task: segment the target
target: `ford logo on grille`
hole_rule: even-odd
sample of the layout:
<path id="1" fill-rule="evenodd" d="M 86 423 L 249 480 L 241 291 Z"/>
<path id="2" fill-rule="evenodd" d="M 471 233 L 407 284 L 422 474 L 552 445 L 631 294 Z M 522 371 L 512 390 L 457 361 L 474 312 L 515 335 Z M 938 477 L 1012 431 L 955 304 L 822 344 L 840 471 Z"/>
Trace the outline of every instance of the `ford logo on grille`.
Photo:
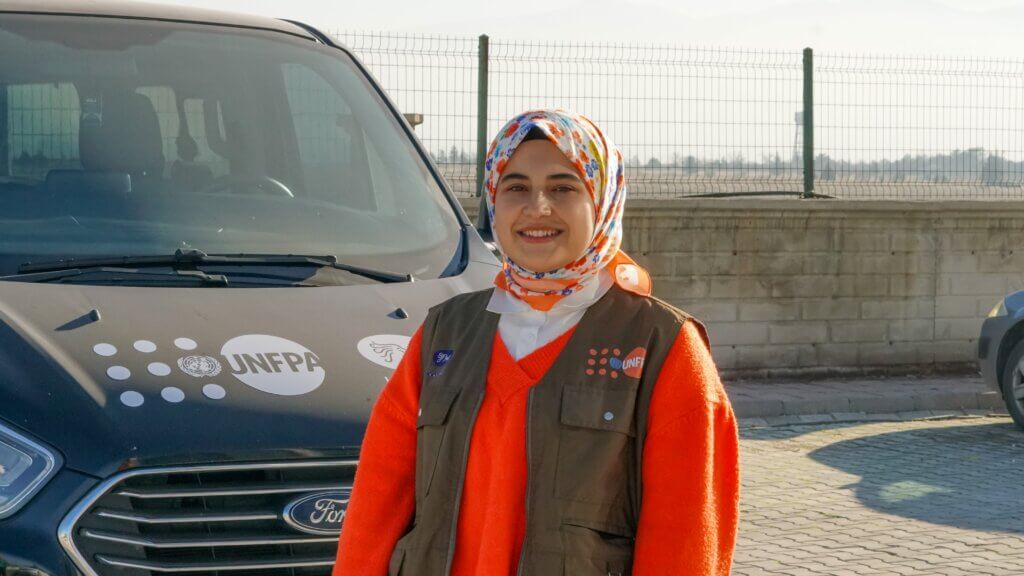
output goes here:
<path id="1" fill-rule="evenodd" d="M 294 529 L 311 534 L 339 534 L 351 493 L 349 488 L 336 491 L 324 492 L 304 496 L 289 503 L 283 511 L 284 520 Z"/>

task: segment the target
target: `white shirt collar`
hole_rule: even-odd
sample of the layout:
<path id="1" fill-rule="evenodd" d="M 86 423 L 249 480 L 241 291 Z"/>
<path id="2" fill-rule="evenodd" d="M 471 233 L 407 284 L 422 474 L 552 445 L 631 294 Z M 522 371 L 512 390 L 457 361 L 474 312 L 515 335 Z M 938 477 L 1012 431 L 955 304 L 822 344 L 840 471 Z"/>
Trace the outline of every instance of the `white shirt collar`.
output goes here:
<path id="1" fill-rule="evenodd" d="M 591 281 L 581 290 L 559 300 L 547 313 L 571 313 L 590 306 L 602 297 L 611 287 L 614 281 L 610 273 L 606 268 L 602 268 L 598 273 L 596 281 Z M 496 287 L 488 304 L 487 311 L 503 314 L 520 314 L 535 311 L 530 305 L 510 294 L 506 290 Z"/>

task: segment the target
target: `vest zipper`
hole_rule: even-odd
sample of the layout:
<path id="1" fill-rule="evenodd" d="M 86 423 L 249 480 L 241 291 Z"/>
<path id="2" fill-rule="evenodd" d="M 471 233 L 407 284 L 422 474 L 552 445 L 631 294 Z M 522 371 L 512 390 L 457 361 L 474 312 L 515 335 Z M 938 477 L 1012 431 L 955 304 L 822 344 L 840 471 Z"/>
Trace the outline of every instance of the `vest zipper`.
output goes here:
<path id="1" fill-rule="evenodd" d="M 450 576 L 456 543 L 456 535 L 461 504 L 461 498 L 464 486 L 469 447 L 476 421 L 485 393 L 481 392 L 474 408 L 469 424 L 469 431 L 466 436 L 461 467 L 463 471 L 460 476 L 455 499 L 452 523 L 449 538 L 450 542 L 443 574 Z"/>
<path id="2" fill-rule="evenodd" d="M 532 407 L 535 387 L 531 387 L 528 393 L 528 399 L 526 428 L 527 456 L 527 486 L 525 502 L 525 517 L 526 533 L 529 533 L 530 502 L 532 482 L 530 480 L 530 472 L 532 464 L 532 450 L 531 433 Z M 527 548 L 526 536 L 524 536 L 519 562 L 517 569 L 517 576 L 522 576 Z"/>

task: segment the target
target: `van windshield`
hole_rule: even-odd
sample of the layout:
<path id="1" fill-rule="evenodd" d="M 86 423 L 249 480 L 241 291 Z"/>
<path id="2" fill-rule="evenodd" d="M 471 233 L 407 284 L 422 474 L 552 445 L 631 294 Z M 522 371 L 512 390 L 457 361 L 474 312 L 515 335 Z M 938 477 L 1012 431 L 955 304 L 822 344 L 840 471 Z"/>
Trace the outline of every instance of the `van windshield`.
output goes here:
<path id="1" fill-rule="evenodd" d="M 175 254 L 178 250 L 198 250 L 208 254 L 334 254 L 339 262 L 418 277 L 438 277 L 453 259 L 459 244 L 458 222 L 440 187 L 391 112 L 347 54 L 289 34 L 226 27 L 108 18 L 0 14 L 0 276 L 15 274 L 23 263 L 69 259 Z"/>

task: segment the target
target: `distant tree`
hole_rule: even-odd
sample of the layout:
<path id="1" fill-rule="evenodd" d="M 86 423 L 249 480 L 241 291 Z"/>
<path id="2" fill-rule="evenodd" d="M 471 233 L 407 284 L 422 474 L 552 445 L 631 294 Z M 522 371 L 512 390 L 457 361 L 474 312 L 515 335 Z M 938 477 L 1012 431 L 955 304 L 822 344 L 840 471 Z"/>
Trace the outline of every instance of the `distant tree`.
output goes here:
<path id="1" fill-rule="evenodd" d="M 895 184 L 917 182 L 940 184 L 956 183 L 983 186 L 1024 186 L 1024 161 L 1015 161 L 998 152 L 990 152 L 980 147 L 953 150 L 948 153 L 905 155 L 897 159 L 880 158 L 853 160 L 834 158 L 825 153 L 815 155 L 816 178 L 824 182 L 832 182 L 841 177 L 851 181 Z M 626 160 L 627 167 L 652 169 L 671 168 L 679 170 L 674 177 L 711 179 L 741 175 L 745 177 L 784 177 L 788 174 L 799 174 L 802 167 L 802 159 L 790 160 L 778 151 L 769 152 L 754 160 L 749 160 L 739 153 L 726 154 L 718 158 L 703 158 L 674 151 L 665 159 L 650 155 L 645 162 L 635 153 Z M 42 151 L 34 153 L 22 152 L 11 157 L 12 168 L 21 173 L 44 174 L 62 160 L 49 159 Z M 446 149 L 438 149 L 433 156 L 438 164 L 475 164 L 475 152 L 461 149 L 456 143 Z"/>
<path id="2" fill-rule="evenodd" d="M 685 166 L 687 174 L 692 174 L 696 172 L 698 167 L 698 161 L 694 156 L 690 155 L 686 157 Z"/>
<path id="3" fill-rule="evenodd" d="M 44 175 L 51 169 L 58 166 L 59 162 L 57 159 L 50 159 L 40 150 L 35 153 L 29 153 L 23 150 L 19 155 L 13 158 L 12 165 L 12 173 L 17 173 L 40 177 Z"/>
<path id="4" fill-rule="evenodd" d="M 816 169 L 818 173 L 818 178 L 823 181 L 834 181 L 836 171 L 833 160 L 826 154 L 818 154 L 815 159 Z"/>
<path id="5" fill-rule="evenodd" d="M 1006 160 L 997 154 L 989 154 L 985 161 L 983 173 L 983 180 L 984 184 L 992 186 L 1003 184 L 1004 175 L 1006 167 Z"/>

